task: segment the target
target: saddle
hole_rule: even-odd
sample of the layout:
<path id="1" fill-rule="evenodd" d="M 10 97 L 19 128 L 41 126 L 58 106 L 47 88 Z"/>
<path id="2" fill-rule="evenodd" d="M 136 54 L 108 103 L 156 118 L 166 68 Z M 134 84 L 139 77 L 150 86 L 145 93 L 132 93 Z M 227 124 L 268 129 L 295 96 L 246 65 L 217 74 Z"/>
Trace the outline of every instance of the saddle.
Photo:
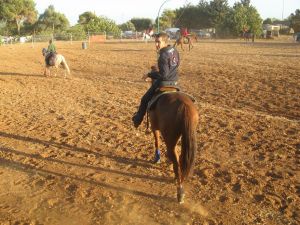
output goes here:
<path id="1" fill-rule="evenodd" d="M 165 95 L 166 94 L 170 94 L 179 92 L 187 96 L 194 102 L 195 102 L 195 98 L 192 96 L 185 93 L 181 92 L 179 87 L 175 86 L 164 86 L 157 89 L 154 95 L 148 104 L 147 109 L 147 131 L 149 128 L 149 112 L 154 109 L 155 109 L 156 104 L 161 96 Z"/>
<path id="2" fill-rule="evenodd" d="M 46 56 L 46 60 L 45 58 L 46 62 L 46 65 L 49 66 L 54 66 L 55 64 L 56 53 L 50 53 L 52 52 L 48 53 Z"/>
<path id="3" fill-rule="evenodd" d="M 154 95 L 148 104 L 147 109 L 147 111 L 149 111 L 155 108 L 156 103 L 161 96 L 165 94 L 172 93 L 174 93 L 180 91 L 179 87 L 173 86 L 163 86 L 158 88 L 157 88 L 155 93 Z"/>
<path id="4" fill-rule="evenodd" d="M 188 44 L 189 42 L 189 38 L 190 37 L 187 36 L 183 37 L 183 40 L 184 44 Z"/>

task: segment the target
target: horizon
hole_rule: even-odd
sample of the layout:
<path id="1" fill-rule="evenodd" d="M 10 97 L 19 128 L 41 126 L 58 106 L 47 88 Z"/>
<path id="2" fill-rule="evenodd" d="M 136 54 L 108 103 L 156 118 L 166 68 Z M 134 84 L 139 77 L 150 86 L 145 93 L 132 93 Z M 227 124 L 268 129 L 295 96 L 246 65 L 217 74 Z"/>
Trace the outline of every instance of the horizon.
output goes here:
<path id="1" fill-rule="evenodd" d="M 140 1 L 136 2 L 135 0 L 111 0 L 101 4 L 100 2 L 96 3 L 91 0 L 85 0 L 83 5 L 81 0 L 74 0 L 71 4 L 77 7 L 71 9 L 69 2 L 58 0 L 35 0 L 37 10 L 39 14 L 42 14 L 49 5 L 53 5 L 56 11 L 64 14 L 69 21 L 71 26 L 77 24 L 79 15 L 87 11 L 93 12 L 98 16 L 104 16 L 112 20 L 117 24 L 121 24 L 126 22 L 133 18 L 148 18 L 154 21 L 157 16 L 158 11 L 164 0 Z M 263 2 L 260 0 L 252 0 L 251 4 L 256 8 L 263 20 L 267 18 L 286 19 L 292 13 L 293 13 L 300 8 L 299 0 L 267 0 Z M 160 16 L 165 9 L 177 9 L 184 6 L 189 3 L 195 5 L 199 3 L 199 0 L 167 0 L 160 12 Z M 238 0 L 229 0 L 229 5 L 232 6 Z"/>

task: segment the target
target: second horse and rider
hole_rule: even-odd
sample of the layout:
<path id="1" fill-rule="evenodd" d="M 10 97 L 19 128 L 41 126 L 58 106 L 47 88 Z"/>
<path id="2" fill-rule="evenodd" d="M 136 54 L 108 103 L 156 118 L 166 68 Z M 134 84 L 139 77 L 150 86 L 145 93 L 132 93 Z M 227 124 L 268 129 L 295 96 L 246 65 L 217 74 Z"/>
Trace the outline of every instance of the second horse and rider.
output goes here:
<path id="1" fill-rule="evenodd" d="M 65 70 L 64 76 L 66 79 L 66 75 L 71 73 L 67 63 L 65 59 L 61 54 L 57 54 L 56 50 L 56 46 L 54 44 L 52 40 L 49 40 L 49 44 L 47 49 L 43 48 L 42 51 L 42 53 L 45 58 L 45 66 L 44 75 L 47 76 L 51 74 L 50 67 L 59 68 L 57 67 L 62 66 Z"/>
<path id="2" fill-rule="evenodd" d="M 50 66 L 54 66 L 54 60 L 51 59 L 54 59 L 57 53 L 56 51 L 56 47 L 52 40 L 49 40 L 49 44 L 47 50 L 46 56 L 45 57 L 45 61 L 46 65 Z"/>

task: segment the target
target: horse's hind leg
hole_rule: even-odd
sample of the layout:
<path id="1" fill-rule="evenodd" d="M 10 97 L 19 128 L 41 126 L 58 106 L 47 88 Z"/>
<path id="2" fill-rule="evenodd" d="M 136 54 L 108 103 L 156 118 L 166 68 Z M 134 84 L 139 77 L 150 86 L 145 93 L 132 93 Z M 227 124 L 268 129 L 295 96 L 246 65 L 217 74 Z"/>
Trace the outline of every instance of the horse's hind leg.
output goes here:
<path id="1" fill-rule="evenodd" d="M 178 138 L 176 138 L 170 141 L 166 141 L 167 149 L 167 153 L 170 160 L 172 161 L 173 165 L 173 170 L 175 174 L 175 178 L 177 187 L 177 199 L 180 204 L 184 203 L 184 190 L 182 185 L 181 176 L 181 172 L 179 162 L 179 157 L 176 151 L 176 144 L 178 140 Z"/>
<path id="2" fill-rule="evenodd" d="M 54 68 L 54 77 L 58 76 L 57 75 L 58 67 L 54 66 L 53 70 Z"/>
<path id="3" fill-rule="evenodd" d="M 160 143 L 159 134 L 160 136 L 159 130 L 154 130 L 153 132 L 155 140 L 155 154 L 153 163 L 160 163 L 160 151 L 159 149 Z"/>
<path id="4" fill-rule="evenodd" d="M 176 40 L 173 46 L 174 47 L 176 47 L 177 43 L 177 42 Z"/>

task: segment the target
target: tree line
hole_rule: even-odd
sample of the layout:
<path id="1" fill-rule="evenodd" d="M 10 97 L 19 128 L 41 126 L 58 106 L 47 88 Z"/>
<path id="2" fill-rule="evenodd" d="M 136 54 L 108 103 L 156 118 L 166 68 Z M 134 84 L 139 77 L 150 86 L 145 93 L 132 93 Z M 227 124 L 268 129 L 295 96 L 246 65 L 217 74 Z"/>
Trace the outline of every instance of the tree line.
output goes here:
<path id="1" fill-rule="evenodd" d="M 83 36 L 88 32 L 107 32 L 117 34 L 127 30 L 138 31 L 143 31 L 151 27 L 157 27 L 158 18 L 154 21 L 148 18 L 133 18 L 125 23 L 117 25 L 113 20 L 103 16 L 98 16 L 91 12 L 85 12 L 78 16 L 78 23 L 72 27 L 65 15 L 55 10 L 54 6 L 50 5 L 43 13 L 39 15 L 36 9 L 34 0 L 0 0 L 0 35 L 19 35 L 48 34 L 57 33 L 55 34 L 73 33 L 79 36 Z M 251 0 L 240 0 L 230 7 L 227 0 L 212 0 L 210 1 L 200 0 L 197 5 L 188 4 L 183 7 L 173 10 L 164 10 L 159 19 L 161 29 L 165 29 L 171 27 L 183 27 L 196 29 L 213 28 L 218 36 L 223 37 L 235 37 L 239 35 L 242 30 L 249 30 L 259 36 L 262 31 L 262 23 L 273 22 L 270 18 L 263 21 L 256 8 L 251 5 Z M 298 9 L 286 19 L 295 32 L 300 32 L 300 10 Z"/>

